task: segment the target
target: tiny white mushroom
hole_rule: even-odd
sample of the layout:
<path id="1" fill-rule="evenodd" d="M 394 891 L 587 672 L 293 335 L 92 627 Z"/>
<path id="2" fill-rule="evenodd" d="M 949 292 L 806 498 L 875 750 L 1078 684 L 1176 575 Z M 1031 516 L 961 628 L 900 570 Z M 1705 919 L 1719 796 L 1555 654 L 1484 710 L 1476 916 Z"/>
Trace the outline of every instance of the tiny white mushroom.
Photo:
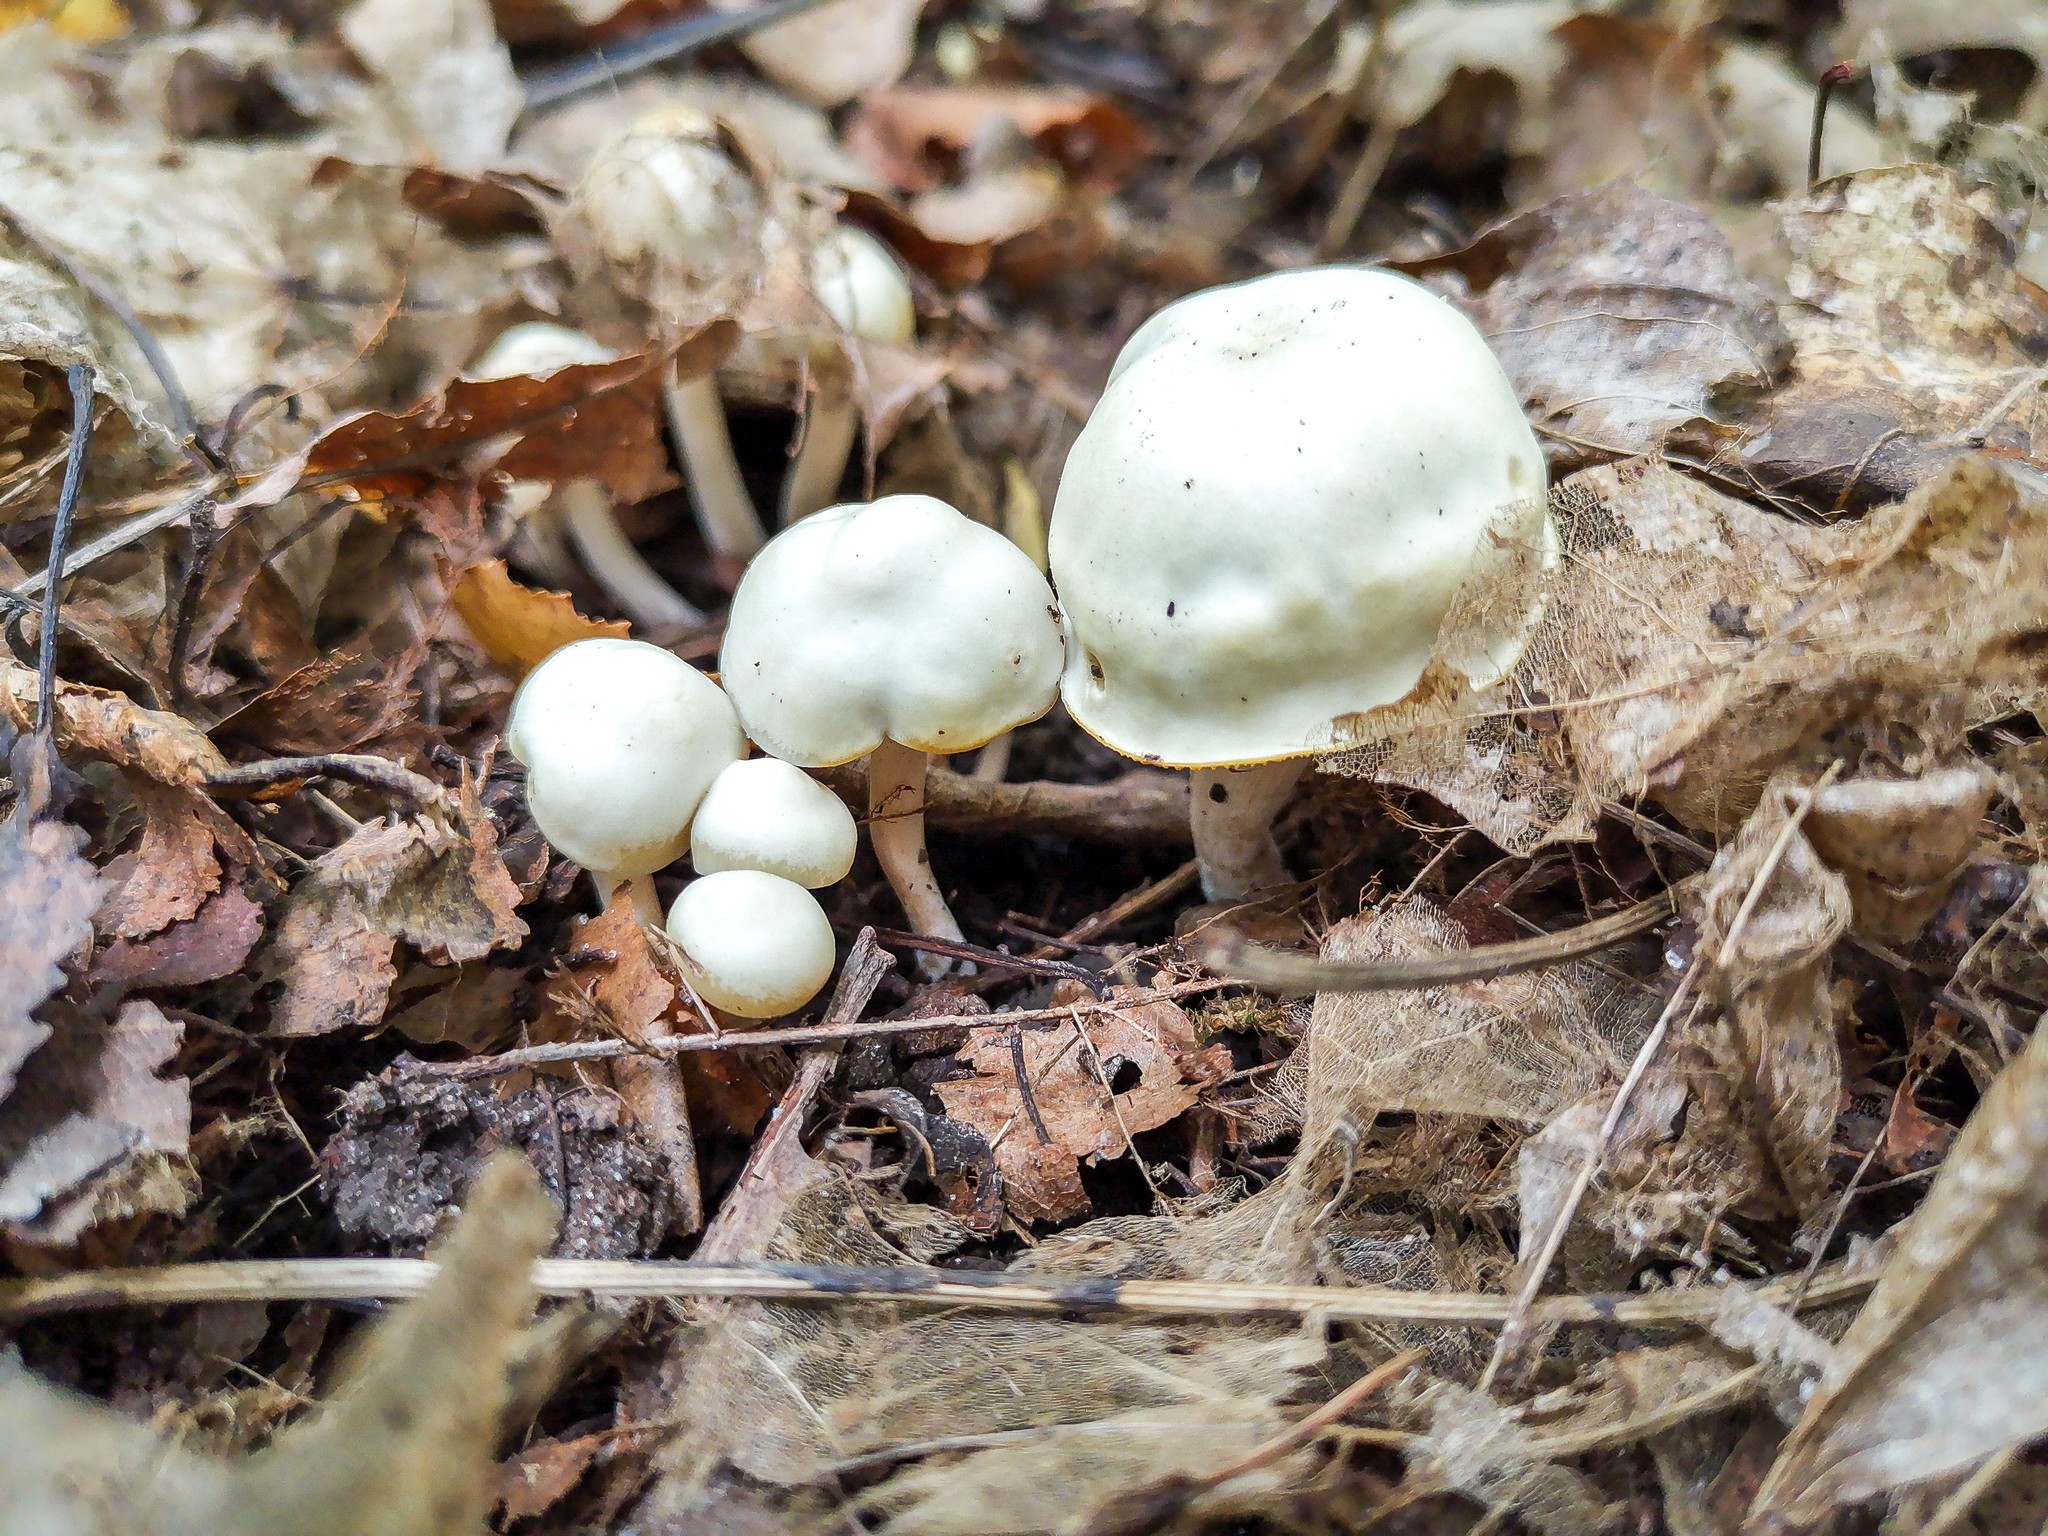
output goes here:
<path id="1" fill-rule="evenodd" d="M 962 936 L 930 867 L 923 822 L 926 753 L 963 753 L 1043 714 L 1056 698 L 1064 648 L 1051 592 L 1037 566 L 1008 540 L 933 497 L 904 495 L 826 509 L 780 532 L 755 559 L 735 593 L 721 656 L 721 676 L 750 738 L 774 755 L 807 767 L 826 767 L 869 755 L 870 837 L 879 862 L 918 933 L 957 941 Z M 946 969 L 925 957 L 920 964 L 928 976 Z"/>
<path id="2" fill-rule="evenodd" d="M 510 497 L 547 565 L 562 563 L 556 521 L 566 528 L 590 574 L 634 623 L 654 630 L 701 626 L 707 617 L 651 568 L 619 527 L 607 487 L 595 479 L 580 479 L 549 487 L 533 482 L 515 483 Z M 482 381 L 518 376 L 544 377 L 566 366 L 612 362 L 618 355 L 581 331 L 544 322 L 525 322 L 506 329 L 478 360 L 468 376 Z"/>
<path id="3" fill-rule="evenodd" d="M 691 830 L 692 863 L 703 875 L 742 868 L 772 873 L 814 890 L 833 885 L 848 875 L 857 849 L 857 824 L 842 800 L 797 766 L 772 756 L 738 761 L 721 772 L 699 806 Z"/>
<path id="4" fill-rule="evenodd" d="M 1505 373 L 1469 320 L 1421 285 L 1387 272 L 1335 267 L 1288 272 L 1199 293 L 1156 314 L 1128 342 L 1065 467 L 1049 529 L 1049 558 L 1069 632 L 1063 699 L 1081 727 L 1125 756 L 1194 769 L 1191 823 L 1207 896 L 1226 900 L 1287 879 L 1270 827 L 1311 756 L 1345 746 L 1345 717 L 1391 704 L 1410 694 L 1434 655 L 1482 687 L 1514 666 L 1542 605 L 1528 574 L 1555 559 L 1543 456 Z M 1489 594 L 1477 634 L 1443 634 L 1453 601 L 1474 582 Z"/>
<path id="5" fill-rule="evenodd" d="M 914 341 L 916 320 L 909 283 L 895 257 L 880 241 L 858 227 L 839 223 L 819 244 L 811 255 L 811 290 L 846 337 L 904 346 Z M 786 525 L 834 502 L 858 430 L 860 413 L 845 358 L 836 355 L 836 338 L 832 347 L 816 349 L 815 387 L 803 427 L 802 441 L 785 480 L 780 517 Z"/>
<path id="6" fill-rule="evenodd" d="M 573 194 L 568 217 L 617 285 L 651 307 L 667 321 L 692 326 L 733 311 L 760 278 L 766 224 L 757 187 L 723 150 L 715 120 L 688 107 L 669 107 L 642 117 L 597 152 Z M 737 463 L 715 377 L 680 382 L 672 376 L 664 396 L 699 526 L 713 553 L 743 562 L 760 547 L 765 533 Z"/>
<path id="7" fill-rule="evenodd" d="M 718 685 L 672 653 L 644 642 L 606 638 L 575 642 L 552 653 L 528 676 L 515 697 L 505 733 L 505 746 L 527 769 L 527 799 L 534 820 L 553 848 L 592 872 L 602 902 L 628 880 L 642 912 L 659 921 L 647 876 L 678 859 L 688 846 L 691 818 L 718 773 L 739 759 L 746 747 L 731 703 Z"/>
<path id="8" fill-rule="evenodd" d="M 778 875 L 755 870 L 727 870 L 703 876 L 685 887 L 668 913 L 667 932 L 680 951 L 684 971 L 698 995 L 710 1006 L 743 1019 L 767 1019 L 790 1013 L 814 998 L 830 977 L 836 957 L 831 925 L 816 898 L 804 887 Z"/>

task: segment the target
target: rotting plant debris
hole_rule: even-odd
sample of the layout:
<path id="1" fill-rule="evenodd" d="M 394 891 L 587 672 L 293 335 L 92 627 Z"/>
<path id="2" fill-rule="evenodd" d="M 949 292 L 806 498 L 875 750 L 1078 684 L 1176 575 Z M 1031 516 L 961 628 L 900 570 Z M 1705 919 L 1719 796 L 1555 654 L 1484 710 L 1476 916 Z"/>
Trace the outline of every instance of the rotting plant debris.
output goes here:
<path id="1" fill-rule="evenodd" d="M 0 10 L 0 1530 L 341 1532 L 1442 1533 L 2039 1532 L 2048 1413 L 2048 1044 L 2048 88 L 2048 1 L 1616 6 L 1577 0 L 838 0 L 707 20 L 682 0 L 359 0 L 345 7 L 41 0 Z"/>

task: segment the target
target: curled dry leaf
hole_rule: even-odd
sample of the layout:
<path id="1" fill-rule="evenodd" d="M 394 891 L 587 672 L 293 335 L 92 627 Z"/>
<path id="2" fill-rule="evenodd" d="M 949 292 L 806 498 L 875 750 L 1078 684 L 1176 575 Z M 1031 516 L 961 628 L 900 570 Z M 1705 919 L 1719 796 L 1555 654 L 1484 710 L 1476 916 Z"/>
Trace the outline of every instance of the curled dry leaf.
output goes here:
<path id="1" fill-rule="evenodd" d="M 283 983 L 271 1008 L 270 1033 L 285 1036 L 312 1035 L 382 1021 L 396 970 L 394 955 L 400 939 L 432 957 L 459 963 L 517 943 L 528 930 L 514 912 L 519 895 L 498 854 L 496 833 L 467 785 L 456 802 L 454 822 L 415 818 L 365 826 L 320 859 L 284 902 L 256 968 L 261 979 Z"/>
<path id="2" fill-rule="evenodd" d="M 568 594 L 532 589 L 511 580 L 503 560 L 493 560 L 464 570 L 450 591 L 450 601 L 458 617 L 491 660 L 517 680 L 558 648 L 582 639 L 627 636 L 631 628 L 626 622 L 593 620 L 578 613 Z"/>
<path id="3" fill-rule="evenodd" d="M 1494 348 L 1545 440 L 1554 468 L 1576 467 L 1593 459 L 1653 452 L 1674 430 L 1713 409 L 1717 399 L 1766 388 L 1790 356 L 1791 345 L 1767 294 L 1739 270 L 1733 252 L 1705 214 L 1688 205 L 1656 196 L 1631 181 L 1619 181 L 1511 216 L 1456 253 L 1397 266 L 1441 289 L 1471 316 Z"/>
<path id="4" fill-rule="evenodd" d="M 2036 126 L 2048 123 L 2048 19 L 2036 0 L 1847 0 L 1829 46 L 1835 56 L 1872 66 L 1887 57 L 1901 59 L 1981 51 L 2018 53 L 2032 64 L 2019 99 L 2003 104 L 2015 120 Z"/>
<path id="5" fill-rule="evenodd" d="M 1058 1221 L 1087 1211 L 1089 1202 L 1079 1176 L 1079 1163 L 1115 1159 L 1131 1151 L 1130 1137 L 1167 1123 L 1195 1103 L 1199 1086 L 1230 1071 L 1229 1053 L 1221 1047 L 1197 1048 L 1192 1022 L 1176 1004 L 1124 990 L 1125 1006 L 1053 1029 L 978 1032 L 959 1058 L 978 1075 L 939 1083 L 934 1087 L 950 1116 L 976 1129 L 993 1146 L 1006 1206 L 1018 1221 Z"/>
<path id="6" fill-rule="evenodd" d="M 238 973 L 264 934 L 264 912 L 236 883 L 230 883 L 206 901 L 190 919 L 173 923 L 139 942 L 118 937 L 95 957 L 90 973 L 90 985 L 117 993 L 126 990 L 189 987 Z"/>
<path id="7" fill-rule="evenodd" d="M 177 922 L 192 918 L 222 883 L 212 832 L 196 812 L 193 793 L 138 779 L 128 786 L 144 825 L 135 848 L 108 863 L 103 872 L 112 885 L 98 914 L 98 929 L 124 940 L 144 939 Z"/>
<path id="8" fill-rule="evenodd" d="M 457 173 L 483 171 L 499 159 L 525 102 L 506 47 L 498 35 L 488 0 L 437 0 L 431 5 L 411 0 L 360 0 L 339 19 L 339 35 L 381 84 L 393 109 L 391 127 L 420 161 Z"/>
<path id="9" fill-rule="evenodd" d="M 1930 770 L 1910 779 L 1854 778 L 1819 790 L 1803 831 L 1818 853 L 1845 880 L 1858 933 L 1892 945 L 1915 939 L 1942 904 L 1978 844 L 1980 823 L 1997 788 L 1995 776 L 1979 763 Z"/>
<path id="10" fill-rule="evenodd" d="M 152 1159 L 181 1159 L 187 1150 L 190 1127 L 190 1091 L 185 1078 L 163 1079 L 156 1074 L 177 1052 L 184 1030 L 148 1002 L 131 1001 L 110 1024 L 78 1010 L 59 1009 L 53 1035 L 23 1067 L 11 1093 L 0 1105 L 0 1222 L 16 1240 L 52 1246 L 73 1244 L 97 1220 L 155 1210 L 182 1211 L 190 1192 L 177 1177 L 121 1181 L 121 1175 Z"/>
<path id="11" fill-rule="evenodd" d="M 1038 153 L 1059 166 L 1073 184 L 1096 191 L 1114 190 L 1138 167 L 1147 152 L 1142 132 L 1124 111 L 1106 98 L 1069 90 L 980 87 L 909 87 L 872 93 L 863 99 L 845 129 L 846 144 L 860 159 L 900 192 L 927 192 L 947 183 L 966 150 L 1002 124 L 1022 135 Z"/>
<path id="12" fill-rule="evenodd" d="M 2048 1257 L 2043 1254 L 2043 1200 L 2048 1197 L 2048 1032 L 2038 1032 L 1986 1092 L 1904 1232 L 1864 1307 L 1841 1340 L 1806 1410 L 1757 1496 L 1750 1524 L 1811 1524 L 1838 1505 L 1967 1469 L 1993 1453 L 2048 1431 Z"/>
<path id="13" fill-rule="evenodd" d="M 463 1213 L 428 1290 L 378 1323 L 355 1356 L 350 1379 L 318 1414 L 287 1430 L 265 1452 L 241 1458 L 208 1458 L 167 1441 L 153 1430 L 0 1362 L 0 1483 L 9 1489 L 13 1509 L 43 1512 L 52 1528 L 93 1536 L 148 1530 L 162 1536 L 249 1536 L 287 1530 L 310 1536 L 446 1536 L 481 1529 L 490 1500 L 492 1463 L 532 1300 L 529 1271 L 553 1229 L 553 1210 L 527 1165 L 509 1154 L 490 1164 L 462 1202 Z"/>
<path id="14" fill-rule="evenodd" d="M 203 732 L 176 713 L 143 708 L 123 693 L 59 680 L 52 729 L 59 751 L 129 769 L 160 784 L 197 789 L 226 769 L 227 761 Z M 38 700 L 37 670 L 0 655 L 0 718 L 22 732 L 33 728 Z"/>

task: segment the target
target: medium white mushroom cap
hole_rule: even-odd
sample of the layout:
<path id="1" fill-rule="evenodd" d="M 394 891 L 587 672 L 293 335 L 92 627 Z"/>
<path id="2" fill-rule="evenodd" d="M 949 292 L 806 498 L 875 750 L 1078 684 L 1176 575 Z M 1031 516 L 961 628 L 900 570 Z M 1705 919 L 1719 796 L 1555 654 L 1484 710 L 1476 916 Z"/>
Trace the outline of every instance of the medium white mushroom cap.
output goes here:
<path id="1" fill-rule="evenodd" d="M 1051 589 L 1032 561 L 1004 537 L 933 497 L 903 495 L 825 509 L 784 530 L 767 544 L 747 570 L 733 598 L 721 656 L 721 677 L 748 735 L 768 753 L 807 767 L 831 766 L 864 756 L 887 739 L 927 752 L 964 752 L 1045 713 L 1057 695 L 1064 648 Z"/>
<path id="2" fill-rule="evenodd" d="M 685 887 L 667 915 L 667 934 L 683 952 L 685 973 L 701 998 L 715 1008 L 745 1018 L 771 1018 L 794 1011 L 814 997 L 830 977 L 836 956 L 833 934 L 823 909 L 807 889 L 777 875 L 753 870 L 730 870 L 703 876 Z"/>
<path id="3" fill-rule="evenodd" d="M 618 354 L 583 332 L 547 322 L 525 322 L 506 328 L 468 371 L 466 376 L 483 381 L 527 375 L 544 375 L 572 365 L 590 365 L 616 361 Z"/>
<path id="4" fill-rule="evenodd" d="M 734 301 L 758 276 L 763 259 L 764 217 L 758 187 L 724 151 L 715 119 L 690 107 L 669 107 L 644 116 L 597 151 L 572 195 L 568 216 L 574 244 L 599 257 L 620 287 L 674 319 L 694 321 Z"/>
<path id="5" fill-rule="evenodd" d="M 1404 276 L 1334 266 L 1289 272 L 1202 292 L 1160 311 L 1132 337 L 1066 463 L 1049 530 L 1049 557 L 1069 635 L 1064 702 L 1088 732 L 1125 755 L 1181 766 L 1234 766 L 1301 756 L 1344 745 L 1344 716 L 1396 702 L 1412 691 L 1437 647 L 1447 611 L 1466 582 L 1500 582 L 1507 595 L 1476 633 L 1442 654 L 1479 687 L 1514 665 L 1540 607 L 1525 573 L 1555 557 L 1544 459 L 1509 381 L 1476 329 L 1446 302 Z"/>
<path id="6" fill-rule="evenodd" d="M 878 239 L 859 227 L 838 223 L 812 253 L 811 287 L 820 303 L 844 331 L 864 339 L 906 346 L 915 339 L 916 317 L 910 285 L 895 257 Z"/>
<path id="7" fill-rule="evenodd" d="M 793 764 L 770 756 L 735 762 L 720 773 L 699 806 L 692 825 L 691 850 L 693 864 L 703 875 L 730 870 L 759 870 L 816 890 L 845 879 L 855 857 L 858 834 L 853 814 L 835 794 Z"/>
<path id="8" fill-rule="evenodd" d="M 526 767 L 528 804 L 540 830 L 561 854 L 593 871 L 619 877 L 650 873 L 676 860 L 688 845 L 691 817 L 717 775 L 741 756 L 746 746 L 730 701 L 716 684 L 674 654 L 642 641 L 605 638 L 577 642 L 553 652 L 527 677 L 514 700 L 505 735 L 506 748 Z"/>

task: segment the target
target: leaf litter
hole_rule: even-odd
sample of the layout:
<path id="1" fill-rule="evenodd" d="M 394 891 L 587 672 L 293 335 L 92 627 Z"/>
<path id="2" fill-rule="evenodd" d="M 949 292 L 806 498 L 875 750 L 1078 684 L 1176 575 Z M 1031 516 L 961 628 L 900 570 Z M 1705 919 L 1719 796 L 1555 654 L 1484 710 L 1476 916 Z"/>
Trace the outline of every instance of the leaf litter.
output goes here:
<path id="1" fill-rule="evenodd" d="M 672 19 L 669 5 L 366 1 L 332 15 L 59 8 L 0 30 L 0 574 L 8 590 L 0 710 L 13 749 L 0 849 L 0 1311 L 14 1352 L 0 1368 L 0 1506 L 82 1529 L 1127 1531 L 1748 1531 L 1951 1522 L 2025 1531 L 2048 1345 L 2035 1220 L 2048 680 L 2039 6 L 1849 5 L 1833 32 L 1769 3 L 1702 25 L 1695 8 L 1528 1 L 946 7 L 840 0 L 578 99 L 528 103 L 534 68 Z M 1324 258 L 1392 264 L 1464 307 L 1500 356 L 1551 459 L 1559 551 L 1508 550 L 1545 601 L 1526 654 L 1484 690 L 1441 665 L 1323 760 L 1282 829 L 1298 885 L 1253 912 L 1197 907 L 1179 782 L 1121 764 L 1056 714 L 966 773 L 932 772 L 930 816 L 977 970 L 919 987 L 873 864 L 825 895 L 844 959 L 836 998 L 787 1046 L 724 1030 L 623 896 L 603 911 L 534 825 L 501 733 L 519 679 L 563 643 L 634 633 L 575 554 L 518 515 L 528 489 L 595 481 L 626 539 L 709 619 L 651 639 L 708 660 L 738 569 L 705 551 L 663 423 L 664 378 L 716 381 L 748 488 L 771 503 L 816 382 L 778 338 L 817 317 L 804 265 L 836 216 L 875 231 L 916 274 L 917 343 L 847 355 L 867 439 L 840 490 L 930 488 L 1039 545 L 1061 458 L 1130 330 L 1189 288 Z M 727 317 L 596 281 L 571 193 L 597 147 L 650 110 L 683 102 L 712 116 L 783 232 Z M 629 1297 L 680 1258 L 793 1277 L 802 1294 L 531 1310 L 530 1262 L 545 1251 Z M 96 416 L 58 627 L 46 750 L 36 647 L 80 363 Z M 1291 1004 L 1203 968 L 1254 939 L 1392 982 Z M 592 326 L 619 359 L 488 381 L 467 374 L 492 336 L 530 319 Z M 71 1316 L 52 1299 L 82 1280 L 116 1301 L 226 1258 L 265 1263 L 195 1310 Z M 435 1253 L 429 1292 L 363 1328 L 336 1308 L 398 1284 L 348 1263 Z M 1332 1323 L 1311 1302 L 1348 1291 L 1443 1304 Z M 1853 61 L 1806 186 L 1819 69 Z M 1611 942 L 1529 960 L 1519 946 L 1613 919 Z M 1200 1316 L 1127 1306 L 1145 1284 L 1204 1301 Z M 1019 1311 L 1001 1282 L 1057 1286 L 1059 1308 Z M 1443 650 L 1490 621 L 1477 595 L 1447 621 Z M 1623 1332 L 1615 1306 L 1691 1306 Z"/>

